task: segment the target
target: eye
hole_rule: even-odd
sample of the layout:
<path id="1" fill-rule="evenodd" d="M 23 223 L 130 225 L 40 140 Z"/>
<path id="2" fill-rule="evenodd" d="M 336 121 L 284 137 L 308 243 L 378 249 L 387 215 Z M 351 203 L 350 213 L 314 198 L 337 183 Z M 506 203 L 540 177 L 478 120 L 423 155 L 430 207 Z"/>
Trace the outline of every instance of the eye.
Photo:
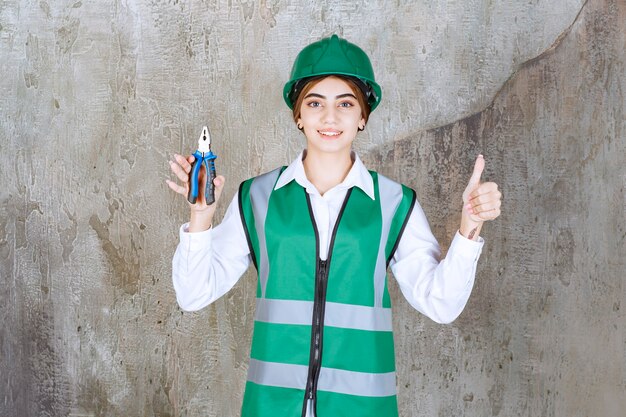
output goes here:
<path id="1" fill-rule="evenodd" d="M 352 107 L 355 105 L 351 102 L 349 101 L 339 102 L 339 107 L 348 108 Z"/>
<path id="2" fill-rule="evenodd" d="M 322 106 L 320 105 L 322 104 L 318 101 L 314 100 L 307 102 L 307 106 L 310 107 L 314 108 Z"/>

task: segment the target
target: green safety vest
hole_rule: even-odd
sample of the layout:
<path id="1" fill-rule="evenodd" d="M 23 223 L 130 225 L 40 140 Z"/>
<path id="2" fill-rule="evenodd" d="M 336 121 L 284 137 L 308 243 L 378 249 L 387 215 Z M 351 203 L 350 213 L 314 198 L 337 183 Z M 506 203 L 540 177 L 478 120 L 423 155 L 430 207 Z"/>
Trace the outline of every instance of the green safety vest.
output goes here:
<path id="1" fill-rule="evenodd" d="M 415 191 L 373 172 L 375 201 L 356 186 L 348 191 L 331 237 L 327 260 L 320 261 L 318 234 L 308 194 L 295 180 L 274 191 L 276 182 L 283 169 L 279 168 L 266 174 L 244 181 L 239 188 L 239 207 L 253 262 L 258 272 L 256 310 L 248 374 L 242 408 L 242 417 L 304 417 L 307 401 L 312 399 L 316 417 L 393 417 L 398 415 L 391 310 L 391 303 L 386 282 L 386 271 L 415 202 Z"/>

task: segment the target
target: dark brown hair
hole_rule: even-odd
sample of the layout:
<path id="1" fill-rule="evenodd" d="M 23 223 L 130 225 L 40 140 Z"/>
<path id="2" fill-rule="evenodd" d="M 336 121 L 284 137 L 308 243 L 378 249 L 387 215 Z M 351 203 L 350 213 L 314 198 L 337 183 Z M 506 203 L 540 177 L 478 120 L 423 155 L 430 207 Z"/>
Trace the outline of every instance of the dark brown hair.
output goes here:
<path id="1" fill-rule="evenodd" d="M 367 102 L 365 95 L 357 83 L 350 77 L 332 74 L 330 75 L 325 75 L 312 78 L 306 81 L 306 84 L 302 88 L 296 100 L 294 100 L 293 113 L 293 118 L 296 123 L 300 117 L 300 112 L 303 100 L 314 86 L 324 79 L 331 76 L 338 78 L 347 83 L 354 94 L 361 108 L 361 115 L 363 118 L 365 123 L 367 123 L 371 110 L 370 106 Z"/>

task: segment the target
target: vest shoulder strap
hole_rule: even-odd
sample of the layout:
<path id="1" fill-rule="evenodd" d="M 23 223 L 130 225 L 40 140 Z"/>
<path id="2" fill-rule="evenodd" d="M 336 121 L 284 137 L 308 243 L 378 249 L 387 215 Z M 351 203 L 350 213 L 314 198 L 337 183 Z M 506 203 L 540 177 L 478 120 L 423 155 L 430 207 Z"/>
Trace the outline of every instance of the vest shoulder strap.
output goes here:
<path id="1" fill-rule="evenodd" d="M 258 272 L 259 268 L 259 240 L 256 226 L 256 222 L 264 218 L 264 215 L 259 215 L 259 213 L 266 213 L 268 205 L 269 198 L 278 179 L 285 167 L 280 167 L 271 171 L 244 181 L 240 184 L 238 197 L 239 212 L 253 263 Z"/>
<path id="2" fill-rule="evenodd" d="M 383 212 L 388 211 L 392 217 L 390 221 L 385 247 L 386 266 L 388 266 L 396 251 L 411 214 L 416 203 L 416 194 L 414 190 L 404 185 L 394 181 L 376 172 L 370 171 L 375 181 L 378 185 L 378 192 Z"/>

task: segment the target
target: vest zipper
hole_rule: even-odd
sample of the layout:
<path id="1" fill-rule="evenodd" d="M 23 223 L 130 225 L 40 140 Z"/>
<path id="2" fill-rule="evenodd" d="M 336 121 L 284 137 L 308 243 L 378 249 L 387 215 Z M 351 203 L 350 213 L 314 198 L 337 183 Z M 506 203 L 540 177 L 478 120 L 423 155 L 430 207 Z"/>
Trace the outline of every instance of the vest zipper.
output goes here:
<path id="1" fill-rule="evenodd" d="M 327 268 L 327 261 L 319 259 L 317 267 L 315 295 L 312 328 L 312 343 L 311 350 L 312 354 L 310 359 L 309 376 L 307 383 L 307 398 L 313 400 L 316 394 L 318 377 L 321 366 L 321 360 L 323 333 L 323 324 L 328 273 Z"/>
<path id="2" fill-rule="evenodd" d="M 347 192 L 334 226 L 329 245 L 327 260 L 320 259 L 319 250 L 319 235 L 308 193 L 304 190 L 311 220 L 313 225 L 316 241 L 316 258 L 315 287 L 313 313 L 311 335 L 311 345 L 309 365 L 307 382 L 303 407 L 302 417 L 306 416 L 307 401 L 312 401 L 313 411 L 314 417 L 317 417 L 316 401 L 317 385 L 321 368 L 324 319 L 329 268 L 335 239 L 340 221 L 347 203 L 352 191 L 352 187 Z"/>

